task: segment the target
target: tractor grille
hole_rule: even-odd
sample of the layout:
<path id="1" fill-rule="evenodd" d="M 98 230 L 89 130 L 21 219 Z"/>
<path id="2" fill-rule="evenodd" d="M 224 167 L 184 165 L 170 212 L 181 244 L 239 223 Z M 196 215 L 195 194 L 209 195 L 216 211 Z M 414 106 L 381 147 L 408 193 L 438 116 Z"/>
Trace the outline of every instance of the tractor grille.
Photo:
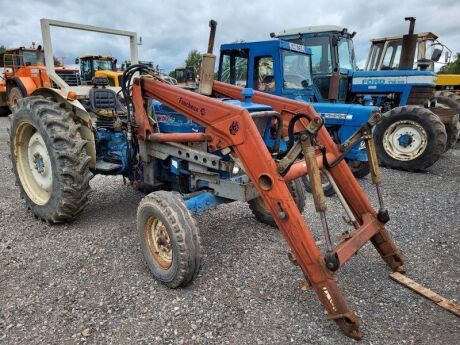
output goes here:
<path id="1" fill-rule="evenodd" d="M 414 105 L 421 105 L 425 104 L 426 100 L 432 99 L 435 88 L 433 87 L 428 87 L 430 86 L 424 87 L 420 86 L 418 87 L 412 87 L 407 103 L 407 104 Z"/>
<path id="2" fill-rule="evenodd" d="M 70 86 L 77 86 L 81 85 L 81 79 L 80 75 L 78 71 L 56 71 L 57 74 Z M 55 83 L 53 81 L 53 87 L 56 87 Z"/>

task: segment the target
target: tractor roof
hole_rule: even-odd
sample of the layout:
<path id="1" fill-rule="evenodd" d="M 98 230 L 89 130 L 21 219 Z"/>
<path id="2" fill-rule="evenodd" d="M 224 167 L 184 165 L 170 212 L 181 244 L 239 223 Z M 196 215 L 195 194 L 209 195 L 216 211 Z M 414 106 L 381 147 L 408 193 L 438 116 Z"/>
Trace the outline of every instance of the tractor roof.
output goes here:
<path id="1" fill-rule="evenodd" d="M 113 58 L 112 56 L 98 55 L 90 54 L 80 55 L 80 59 L 85 59 L 90 58 L 106 60 L 113 60 Z"/>
<path id="2" fill-rule="evenodd" d="M 38 49 L 36 48 L 16 47 L 18 48 L 10 48 L 6 49 L 6 52 L 17 51 L 17 50 L 24 51 L 38 51 Z"/>
<path id="3" fill-rule="evenodd" d="M 401 35 L 397 35 L 393 36 L 388 36 L 379 38 L 375 38 L 370 40 L 372 43 L 376 43 L 390 41 L 397 40 L 401 40 L 403 36 Z M 438 38 L 439 37 L 435 34 L 431 32 L 423 32 L 417 34 L 418 38 L 423 40 L 432 39 L 434 40 Z"/>
<path id="4" fill-rule="evenodd" d="M 334 25 L 320 25 L 318 26 L 312 26 L 300 27 L 289 29 L 282 30 L 282 31 L 277 34 L 277 37 L 305 34 L 310 34 L 326 32 L 341 32 L 345 29 L 342 27 Z"/>
<path id="5" fill-rule="evenodd" d="M 294 51 L 305 54 L 311 54 L 311 49 L 303 45 L 297 44 L 279 39 L 274 39 L 272 40 L 261 41 L 253 42 L 246 42 L 226 44 L 222 44 L 220 48 L 221 51 L 225 50 L 244 49 L 254 49 L 271 47 L 284 49 Z"/>

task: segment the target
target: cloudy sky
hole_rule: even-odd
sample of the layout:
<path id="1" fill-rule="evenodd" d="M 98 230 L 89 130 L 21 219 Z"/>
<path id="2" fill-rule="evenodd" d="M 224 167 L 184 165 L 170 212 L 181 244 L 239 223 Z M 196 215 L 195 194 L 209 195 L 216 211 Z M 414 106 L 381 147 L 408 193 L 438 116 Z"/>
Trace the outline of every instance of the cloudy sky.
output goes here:
<path id="1" fill-rule="evenodd" d="M 269 39 L 269 33 L 300 26 L 330 24 L 344 26 L 357 33 L 354 39 L 358 64 L 362 66 L 367 56 L 370 38 L 405 33 L 409 28 L 403 17 L 413 16 L 417 18 L 416 31 L 432 31 L 438 34 L 440 40 L 456 52 L 460 52 L 460 1 L 446 0 L 388 0 L 382 1 L 358 0 L 353 1 L 337 0 L 296 1 L 292 0 L 195 0 L 141 1 L 133 0 L 122 2 L 117 1 L 27 0 L 0 0 L 0 45 L 11 47 L 24 45 L 29 46 L 33 42 L 41 43 L 39 18 L 47 18 L 134 31 L 141 35 L 143 44 L 139 48 L 140 60 L 152 60 L 166 71 L 183 64 L 188 52 L 193 48 L 203 52 L 207 47 L 209 30 L 208 23 L 211 18 L 217 20 L 216 51 L 221 43 L 229 43 L 238 40 L 252 41 Z M 56 56 L 64 57 L 67 64 L 71 64 L 78 55 L 86 53 L 114 55 L 120 62 L 129 56 L 129 40 L 100 34 L 54 28 L 52 32 L 53 46 Z"/>

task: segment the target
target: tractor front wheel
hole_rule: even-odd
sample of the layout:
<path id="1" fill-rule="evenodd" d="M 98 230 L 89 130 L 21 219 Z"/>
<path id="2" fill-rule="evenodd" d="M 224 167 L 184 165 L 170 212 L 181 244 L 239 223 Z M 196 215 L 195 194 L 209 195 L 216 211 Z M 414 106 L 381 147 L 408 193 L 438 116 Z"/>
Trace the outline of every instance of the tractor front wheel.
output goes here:
<path id="1" fill-rule="evenodd" d="M 375 126 L 374 132 L 374 136 L 377 154 L 381 165 L 395 169 L 410 171 L 422 171 L 433 165 L 440 157 L 445 150 L 447 137 L 444 125 L 438 116 L 433 113 L 428 109 L 416 106 L 406 106 L 393 109 L 383 115 L 382 121 Z"/>
<path id="2" fill-rule="evenodd" d="M 438 106 L 445 108 L 456 109 L 458 114 L 453 118 L 451 122 L 445 125 L 446 133 L 447 134 L 446 151 L 452 148 L 455 144 L 459 138 L 460 134 L 460 95 L 447 91 L 436 91 L 434 94 L 434 98 L 437 102 Z"/>
<path id="3" fill-rule="evenodd" d="M 262 223 L 275 227 L 276 227 L 276 223 L 271 215 L 270 211 L 261 197 L 260 196 L 256 198 L 249 201 L 249 206 L 256 219 Z M 288 182 L 287 185 L 294 200 L 300 212 L 302 213 L 305 207 L 305 200 L 306 196 L 304 187 L 300 178 L 293 181 Z"/>
<path id="4" fill-rule="evenodd" d="M 89 182 L 91 175 L 89 168 L 90 158 L 85 151 L 86 141 L 81 138 L 79 132 L 79 126 L 73 121 L 71 113 L 61 107 L 56 103 L 40 96 L 36 96 L 19 100 L 14 112 L 10 117 L 9 141 L 11 158 L 14 172 L 20 188 L 21 195 L 25 200 L 27 206 L 36 217 L 51 223 L 58 223 L 71 220 L 82 211 L 87 203 L 90 189 Z"/>
<path id="5" fill-rule="evenodd" d="M 142 253 L 151 272 L 156 279 L 170 288 L 185 286 L 198 274 L 200 268 L 201 256 L 199 230 L 189 210 L 178 193 L 163 191 L 158 191 L 149 194 L 141 200 L 137 212 L 137 227 L 140 238 Z"/>

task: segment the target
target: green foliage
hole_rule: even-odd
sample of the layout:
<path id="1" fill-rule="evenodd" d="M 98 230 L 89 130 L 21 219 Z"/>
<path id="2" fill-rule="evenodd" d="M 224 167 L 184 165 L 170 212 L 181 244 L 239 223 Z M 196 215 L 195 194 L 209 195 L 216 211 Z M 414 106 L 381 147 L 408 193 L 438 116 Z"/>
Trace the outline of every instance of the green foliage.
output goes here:
<path id="1" fill-rule="evenodd" d="M 0 67 L 3 67 L 3 56 L 1 56 L 5 53 L 6 49 L 5 46 L 1 45 L 0 48 Z"/>
<path id="2" fill-rule="evenodd" d="M 54 56 L 53 55 L 54 65 L 56 67 L 61 67 L 63 66 L 62 62 L 58 57 Z"/>
<path id="3" fill-rule="evenodd" d="M 439 74 L 460 74 L 460 53 L 457 53 L 455 59 L 447 64 L 441 67 Z"/>
<path id="4" fill-rule="evenodd" d="M 196 74 L 199 70 L 200 69 L 202 57 L 200 53 L 195 49 L 194 49 L 190 51 L 186 60 L 185 59 L 185 63 L 186 67 L 190 67 L 194 68 Z"/>

